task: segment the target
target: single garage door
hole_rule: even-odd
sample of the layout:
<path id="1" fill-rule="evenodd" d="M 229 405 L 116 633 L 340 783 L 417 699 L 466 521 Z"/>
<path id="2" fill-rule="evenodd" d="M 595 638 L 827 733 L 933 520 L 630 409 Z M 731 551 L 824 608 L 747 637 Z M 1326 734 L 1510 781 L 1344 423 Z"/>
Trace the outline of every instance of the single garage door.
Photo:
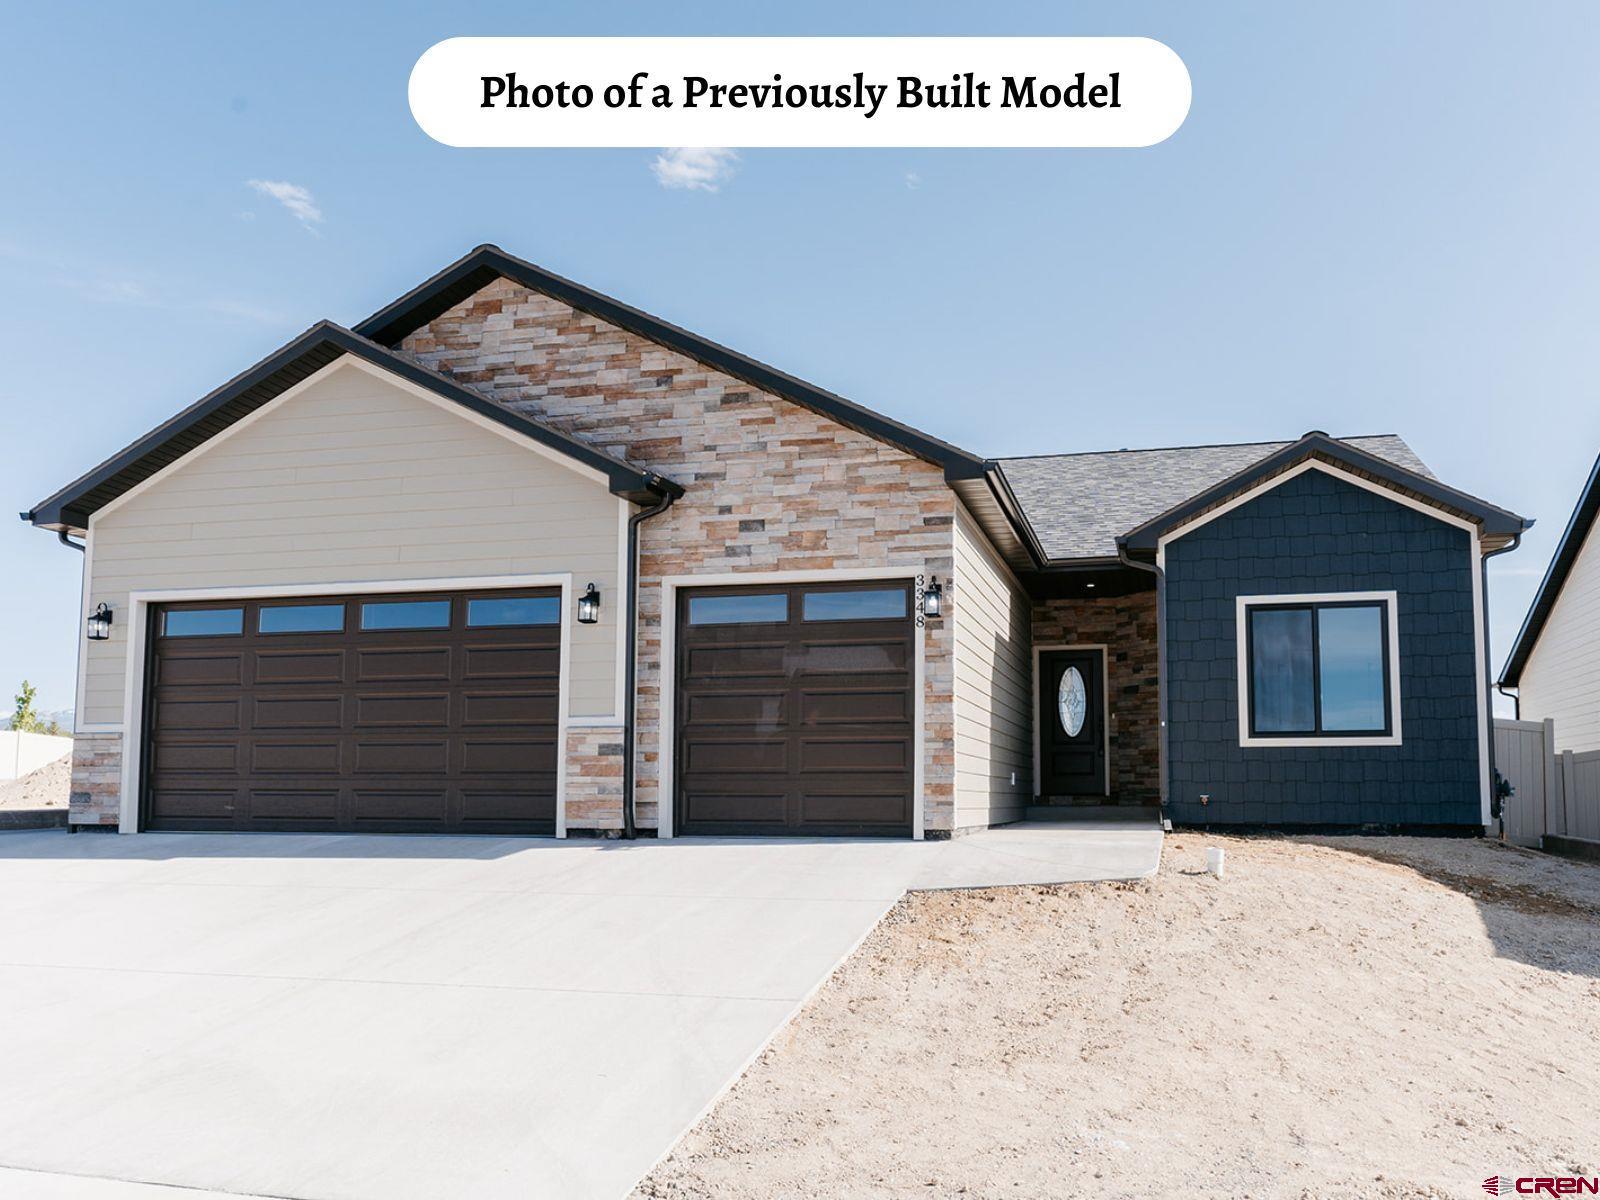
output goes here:
<path id="1" fill-rule="evenodd" d="M 679 593 L 677 670 L 676 823 L 685 834 L 832 835 L 910 835 L 914 755 L 914 652 L 911 585 L 908 581 L 864 584 L 704 589 Z"/>
<path id="2" fill-rule="evenodd" d="M 151 829 L 351 832 L 546 833 L 554 831 L 559 685 L 560 591 L 520 591 L 310 597 L 160 606 L 152 615 L 144 772 L 144 825 Z"/>

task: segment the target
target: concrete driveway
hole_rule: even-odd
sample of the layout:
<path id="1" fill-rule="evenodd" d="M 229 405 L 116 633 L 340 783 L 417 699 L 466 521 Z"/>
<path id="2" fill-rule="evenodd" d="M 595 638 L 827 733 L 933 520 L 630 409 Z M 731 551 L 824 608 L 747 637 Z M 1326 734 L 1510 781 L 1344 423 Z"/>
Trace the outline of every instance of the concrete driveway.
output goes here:
<path id="1" fill-rule="evenodd" d="M 682 839 L 668 844 L 507 839 L 280 835 L 74 835 L 53 831 L 0 834 L 0 1006 L 7 1023 L 0 1096 L 0 1195 L 152 1197 L 151 1184 L 304 1199 L 622 1197 L 677 1141 L 909 886 L 963 886 L 1105 876 L 1105 860 L 1081 877 L 1084 843 L 1057 829 L 1023 842 L 1006 830 L 947 843 Z M 1125 872 L 1140 875 L 1159 853 L 1160 830 L 1151 830 Z"/>

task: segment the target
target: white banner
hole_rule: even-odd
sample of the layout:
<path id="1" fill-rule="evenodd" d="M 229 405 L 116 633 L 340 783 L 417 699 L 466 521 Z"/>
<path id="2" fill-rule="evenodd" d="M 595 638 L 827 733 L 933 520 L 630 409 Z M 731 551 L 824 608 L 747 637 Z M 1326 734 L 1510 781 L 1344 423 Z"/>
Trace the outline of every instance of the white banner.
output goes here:
<path id="1" fill-rule="evenodd" d="M 419 58 L 408 84 L 411 109 L 420 127 L 438 142 L 457 147 L 1141 147 L 1162 142 L 1180 127 L 1189 110 L 1192 84 L 1182 59 L 1163 43 L 1140 37 L 618 37 L 462 37 L 437 43 Z"/>

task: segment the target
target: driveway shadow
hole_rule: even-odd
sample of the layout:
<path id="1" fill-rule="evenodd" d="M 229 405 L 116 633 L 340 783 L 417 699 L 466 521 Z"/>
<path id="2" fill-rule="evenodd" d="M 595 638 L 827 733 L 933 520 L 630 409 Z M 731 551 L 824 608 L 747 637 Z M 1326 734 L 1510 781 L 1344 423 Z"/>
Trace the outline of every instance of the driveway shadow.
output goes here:
<path id="1" fill-rule="evenodd" d="M 1547 855 L 1485 840 L 1330 836 L 1296 839 L 1410 871 L 1472 900 L 1498 956 L 1546 970 L 1600 978 L 1600 866 Z"/>
<path id="2" fill-rule="evenodd" d="M 889 842 L 928 848 L 942 843 L 914 843 L 908 839 L 873 837 L 679 837 L 667 839 L 644 837 L 631 841 L 619 838 L 480 835 L 234 832 L 207 833 L 147 832 L 126 836 L 114 833 L 69 833 L 66 829 L 0 830 L 0 860 L 170 861 L 180 859 L 313 859 L 490 860 L 533 851 L 557 851 L 607 853 L 671 852 L 673 848 L 748 848 L 754 844 L 801 851 L 810 846 L 840 850 L 851 847 L 880 847 Z"/>
<path id="3" fill-rule="evenodd" d="M 64 829 L 25 831 L 0 830 L 0 859 L 161 861 L 184 859 L 271 858 L 329 859 L 378 858 L 430 861 L 454 859 L 488 860 L 528 851 L 583 843 L 546 837 L 446 836 L 421 834 L 341 835 L 266 833 L 145 833 L 129 836 L 110 833 L 70 833 Z M 599 842 L 586 839 L 592 848 Z"/>

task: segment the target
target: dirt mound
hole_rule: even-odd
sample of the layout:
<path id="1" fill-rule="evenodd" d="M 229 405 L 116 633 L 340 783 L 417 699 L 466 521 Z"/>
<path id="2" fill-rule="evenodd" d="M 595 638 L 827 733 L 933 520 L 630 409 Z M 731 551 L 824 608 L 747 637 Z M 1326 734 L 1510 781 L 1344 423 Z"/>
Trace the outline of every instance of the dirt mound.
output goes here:
<path id="1" fill-rule="evenodd" d="M 71 773 L 71 758 L 69 754 L 17 779 L 0 782 L 0 809 L 27 809 L 65 808 L 69 801 Z"/>

